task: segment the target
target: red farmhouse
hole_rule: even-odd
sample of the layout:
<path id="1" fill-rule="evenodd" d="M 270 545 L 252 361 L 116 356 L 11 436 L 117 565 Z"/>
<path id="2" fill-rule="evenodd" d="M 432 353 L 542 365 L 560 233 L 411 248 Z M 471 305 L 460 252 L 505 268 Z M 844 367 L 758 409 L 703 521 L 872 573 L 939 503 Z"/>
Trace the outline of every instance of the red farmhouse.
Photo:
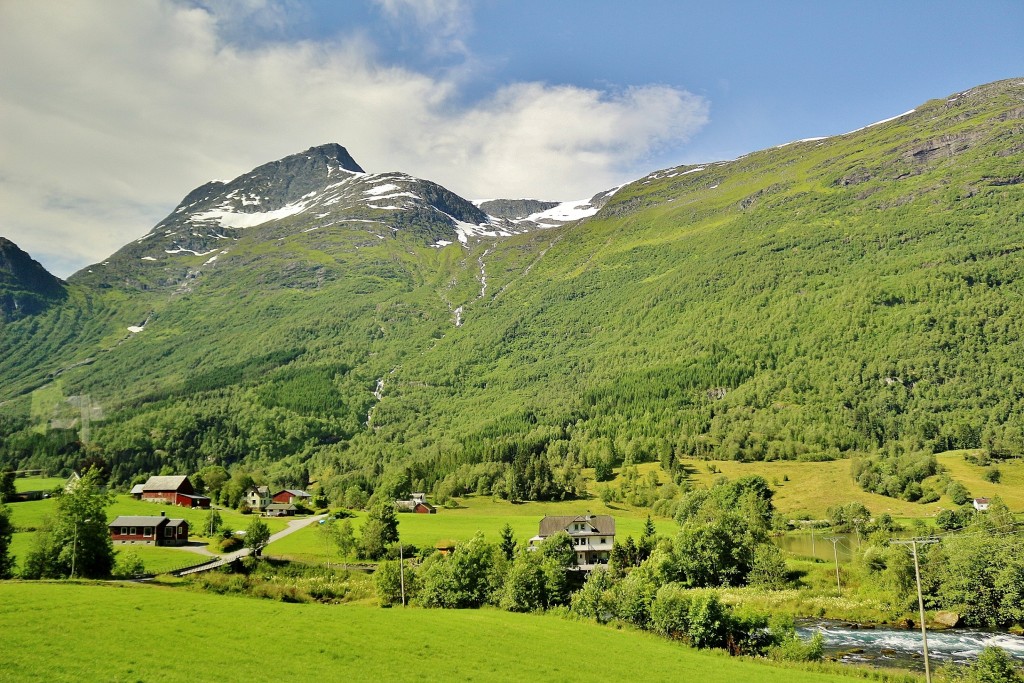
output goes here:
<path id="1" fill-rule="evenodd" d="M 149 478 L 146 483 L 142 485 L 141 501 L 157 502 L 193 508 L 208 508 L 210 504 L 210 498 L 204 496 L 196 495 L 192 485 L 186 476 L 155 476 Z"/>
<path id="2" fill-rule="evenodd" d="M 111 540 L 116 543 L 135 544 L 148 544 L 160 546 L 172 546 L 183 545 L 188 542 L 189 526 L 187 520 L 166 518 L 162 512 L 160 516 L 119 516 L 108 525 L 110 532 Z"/>

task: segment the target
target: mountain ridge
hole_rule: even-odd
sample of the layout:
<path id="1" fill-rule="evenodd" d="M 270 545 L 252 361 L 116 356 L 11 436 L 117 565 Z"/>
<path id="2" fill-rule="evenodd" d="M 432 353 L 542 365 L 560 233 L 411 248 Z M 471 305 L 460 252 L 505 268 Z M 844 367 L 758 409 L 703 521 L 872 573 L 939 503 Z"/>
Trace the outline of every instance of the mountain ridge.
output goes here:
<path id="1" fill-rule="evenodd" d="M 21 322 L 0 329 L 0 377 L 24 415 L 13 423 L 27 430 L 29 392 L 59 369 L 63 393 L 91 395 L 105 404 L 108 421 L 92 431 L 121 482 L 170 462 L 189 470 L 211 463 L 258 466 L 273 476 L 316 476 L 334 493 L 355 485 L 369 492 L 394 468 L 408 468 L 425 491 L 487 473 L 486 490 L 536 476 L 568 491 L 581 470 L 604 458 L 619 464 L 657 459 L 676 478 L 681 455 L 711 455 L 744 460 L 821 458 L 993 446 L 1024 452 L 1024 399 L 1006 390 L 1024 381 L 1017 359 L 1024 353 L 1020 164 L 1024 155 L 1024 87 L 1018 78 L 931 100 L 906 115 L 847 134 L 792 143 L 727 161 L 661 169 L 613 191 L 587 220 L 502 236 L 497 223 L 460 223 L 419 195 L 425 186 L 396 174 L 353 175 L 337 196 L 318 189 L 316 201 L 351 200 L 361 213 L 347 213 L 337 226 L 315 206 L 249 228 L 229 227 L 208 213 L 256 214 L 212 195 L 198 223 L 168 223 L 108 263 L 114 276 L 72 277 L 63 344 L 29 356 L 56 324 L 56 312 L 44 312 L 33 329 Z M 204 252 L 163 233 L 185 226 L 221 231 L 232 240 L 227 254 Z M 509 203 L 504 222 L 545 206 Z M 371 233 L 359 218 L 400 229 Z M 34 457 L 21 452 L 2 456 L 22 464 Z"/>

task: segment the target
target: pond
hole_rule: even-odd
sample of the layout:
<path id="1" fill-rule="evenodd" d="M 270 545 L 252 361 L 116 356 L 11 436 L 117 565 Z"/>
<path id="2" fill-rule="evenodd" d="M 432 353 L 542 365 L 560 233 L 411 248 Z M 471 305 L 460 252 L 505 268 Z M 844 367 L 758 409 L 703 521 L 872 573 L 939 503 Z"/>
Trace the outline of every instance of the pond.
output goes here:
<path id="1" fill-rule="evenodd" d="M 830 533 L 826 530 L 822 530 L 811 533 L 788 533 L 781 536 L 773 537 L 773 542 L 783 550 L 798 556 L 813 558 L 833 563 L 837 554 L 839 563 L 847 563 L 852 561 L 854 552 L 859 544 L 859 538 L 853 534 L 841 534 Z M 827 539 L 836 539 L 835 544 Z"/>

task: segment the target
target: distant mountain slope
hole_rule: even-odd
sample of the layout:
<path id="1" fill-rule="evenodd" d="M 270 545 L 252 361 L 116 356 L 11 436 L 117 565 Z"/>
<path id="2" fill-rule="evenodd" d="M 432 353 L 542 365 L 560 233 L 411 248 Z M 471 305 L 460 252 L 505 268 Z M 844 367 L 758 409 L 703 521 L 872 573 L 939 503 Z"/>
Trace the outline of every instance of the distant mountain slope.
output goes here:
<path id="1" fill-rule="evenodd" d="M 8 239 L 0 237 L 0 321 L 9 320 L 40 312 L 49 305 L 65 298 L 64 284 Z"/>
<path id="2" fill-rule="evenodd" d="M 401 463 L 416 486 L 562 492 L 583 465 L 658 459 L 671 471 L 679 454 L 707 454 L 744 459 L 833 457 L 842 454 L 911 451 L 1002 444 L 1024 453 L 1024 343 L 1024 288 L 1021 223 L 1024 212 L 1024 84 L 1017 80 L 991 84 L 924 104 L 906 115 L 841 136 L 796 142 L 729 161 L 664 169 L 585 202 L 554 206 L 511 201 L 475 205 L 434 184 L 400 174 L 365 174 L 335 145 L 313 148 L 229 182 L 200 187 L 145 237 L 69 279 L 70 298 L 55 312 L 3 328 L 0 376 L 8 400 L 56 375 L 66 395 L 88 394 L 103 404 L 108 419 L 92 433 L 120 480 L 170 464 L 183 469 L 243 461 L 283 478 L 317 477 L 335 493 L 354 485 L 369 491 Z M 578 222 L 546 224 L 543 213 L 580 207 Z M 59 348 L 28 351 L 47 331 L 66 330 Z M 28 413 L 26 394 L 6 407 L 12 413 Z M 31 458 L 21 451 L 5 456 L 22 464 Z"/>

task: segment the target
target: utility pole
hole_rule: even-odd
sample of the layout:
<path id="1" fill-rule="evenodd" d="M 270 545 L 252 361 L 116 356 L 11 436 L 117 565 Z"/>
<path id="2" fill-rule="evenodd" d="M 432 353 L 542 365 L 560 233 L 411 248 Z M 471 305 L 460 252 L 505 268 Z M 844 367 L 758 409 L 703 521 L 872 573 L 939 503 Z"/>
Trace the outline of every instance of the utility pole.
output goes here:
<path id="1" fill-rule="evenodd" d="M 926 683 L 931 683 L 930 666 L 927 642 L 927 635 L 919 566 L 917 547 L 917 543 L 926 544 L 938 543 L 938 539 L 934 538 L 921 539 L 915 538 L 908 541 L 889 541 L 893 544 L 904 545 L 911 545 L 913 554 L 916 582 L 919 607 L 919 614 L 922 637 L 923 653 L 926 678 Z"/>
<path id="2" fill-rule="evenodd" d="M 401 592 L 402 604 L 404 608 L 406 605 L 405 589 L 404 578 L 404 556 L 403 547 L 401 542 L 399 546 L 400 550 L 400 578 Z"/>
<path id="3" fill-rule="evenodd" d="M 78 521 L 76 521 L 74 526 L 73 545 L 73 550 L 71 570 L 71 578 L 74 579 L 75 575 L 75 570 L 77 551 Z"/>
<path id="4" fill-rule="evenodd" d="M 841 588 L 839 564 L 838 562 L 837 545 L 841 539 L 834 537 L 825 537 L 825 540 L 831 542 L 833 546 L 836 571 L 837 589 L 837 595 L 841 597 Z"/>

